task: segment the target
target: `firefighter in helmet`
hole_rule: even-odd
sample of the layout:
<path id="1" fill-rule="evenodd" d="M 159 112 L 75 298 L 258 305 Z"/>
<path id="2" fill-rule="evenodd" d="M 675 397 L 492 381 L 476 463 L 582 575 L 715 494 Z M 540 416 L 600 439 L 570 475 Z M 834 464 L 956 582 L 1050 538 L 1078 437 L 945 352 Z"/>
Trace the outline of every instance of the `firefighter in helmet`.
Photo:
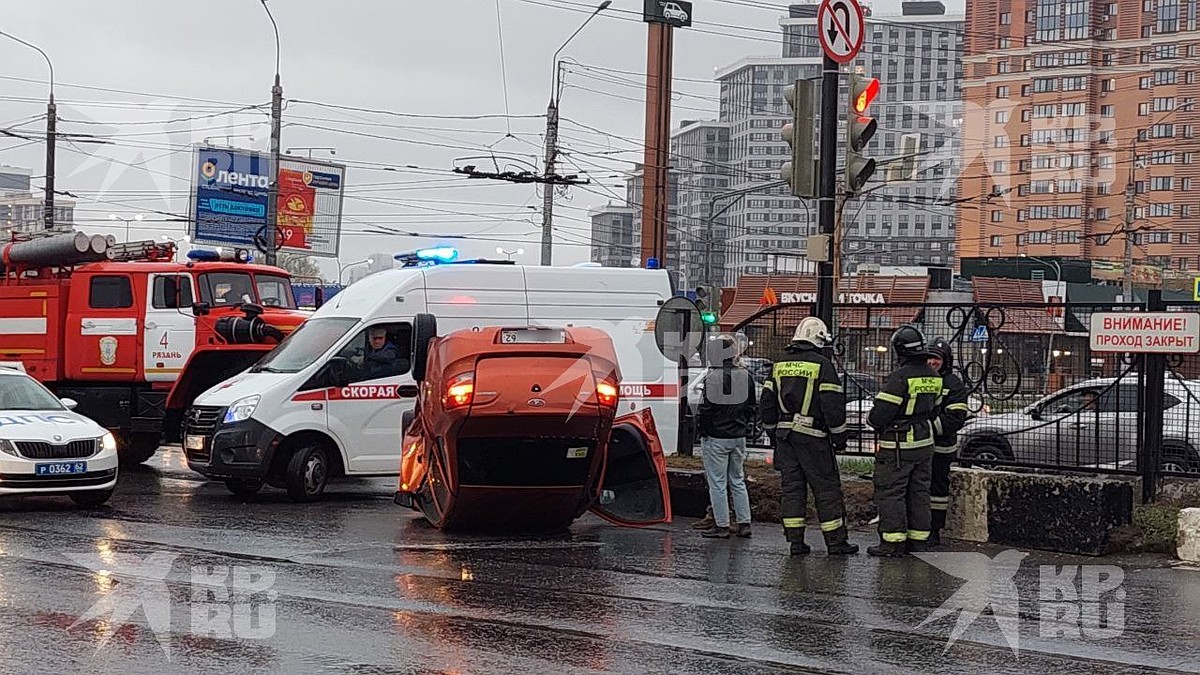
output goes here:
<path id="1" fill-rule="evenodd" d="M 931 521 L 930 545 L 940 544 L 940 531 L 945 525 L 950 499 L 950 469 L 959 447 L 958 434 L 970 415 L 968 404 L 968 389 L 959 376 L 954 373 L 952 348 L 948 341 L 940 337 L 935 339 L 929 349 L 931 356 L 928 364 L 943 378 L 942 399 L 933 421 L 935 443 L 930 487 Z"/>
<path id="2" fill-rule="evenodd" d="M 923 333 L 914 326 L 904 325 L 892 335 L 892 345 L 899 367 L 890 376 L 876 397 L 867 422 L 878 434 L 878 448 L 874 472 L 875 501 L 879 516 L 880 545 L 868 547 L 868 553 L 877 556 L 900 556 L 926 549 L 930 535 L 930 488 L 934 441 L 934 418 L 942 400 L 943 379 L 928 363 L 930 356 Z"/>
<path id="3" fill-rule="evenodd" d="M 855 554 L 859 546 L 848 542 L 843 493 L 835 453 L 846 447 L 845 397 L 833 364 L 820 350 L 828 346 L 832 340 L 827 327 L 819 318 L 809 317 L 800 323 L 784 356 L 774 363 L 770 378 L 765 382 L 760 403 L 760 416 L 774 447 L 774 465 L 781 474 L 781 507 L 783 524 L 792 555 L 808 554 L 812 549 L 805 542 L 807 488 L 811 485 L 820 525 L 829 554 Z"/>

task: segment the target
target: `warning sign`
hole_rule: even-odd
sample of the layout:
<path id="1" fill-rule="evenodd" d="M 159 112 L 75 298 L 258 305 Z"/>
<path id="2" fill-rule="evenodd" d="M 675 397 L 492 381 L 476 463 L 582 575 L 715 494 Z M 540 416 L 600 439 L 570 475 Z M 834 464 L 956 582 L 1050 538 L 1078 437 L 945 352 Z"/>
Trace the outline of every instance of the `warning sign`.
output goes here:
<path id="1" fill-rule="evenodd" d="M 1094 313 L 1091 318 L 1091 350 L 1101 352 L 1122 352 L 1200 354 L 1200 313 L 1159 312 L 1155 313 Z"/>

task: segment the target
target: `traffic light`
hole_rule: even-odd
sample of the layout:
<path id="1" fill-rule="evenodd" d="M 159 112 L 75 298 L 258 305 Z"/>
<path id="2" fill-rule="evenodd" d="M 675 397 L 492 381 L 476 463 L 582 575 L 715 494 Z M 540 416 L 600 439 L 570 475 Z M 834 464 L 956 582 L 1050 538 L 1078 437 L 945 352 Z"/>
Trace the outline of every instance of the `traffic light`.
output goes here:
<path id="1" fill-rule="evenodd" d="M 791 159 L 782 166 L 781 178 L 790 184 L 792 196 L 804 198 L 813 198 L 817 196 L 817 161 L 814 151 L 814 122 L 815 81 L 798 79 L 794 84 L 785 88 L 784 97 L 791 110 L 791 121 L 782 128 L 780 137 L 791 146 Z"/>
<path id="2" fill-rule="evenodd" d="M 863 76 L 856 73 L 849 73 L 849 107 L 847 121 L 847 147 L 845 161 L 846 172 L 845 179 L 847 193 L 852 195 L 860 191 L 876 170 L 876 161 L 861 154 L 877 131 L 877 120 L 868 114 L 868 109 L 879 93 L 880 84 L 877 78 Z"/>
<path id="3" fill-rule="evenodd" d="M 700 316 L 702 321 L 707 327 L 717 323 L 718 317 L 714 303 L 719 303 L 719 294 L 715 293 L 712 287 L 704 286 L 700 286 L 695 289 L 697 299 L 696 303 L 701 312 Z"/>

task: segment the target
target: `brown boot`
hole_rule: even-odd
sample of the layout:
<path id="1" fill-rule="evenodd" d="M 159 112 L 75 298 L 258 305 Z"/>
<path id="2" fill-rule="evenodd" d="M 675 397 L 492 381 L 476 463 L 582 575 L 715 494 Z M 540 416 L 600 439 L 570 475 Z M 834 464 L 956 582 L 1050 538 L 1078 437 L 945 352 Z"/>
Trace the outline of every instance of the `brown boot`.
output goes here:
<path id="1" fill-rule="evenodd" d="M 707 530 L 715 527 L 715 519 L 712 507 L 709 506 L 703 519 L 698 521 L 692 525 L 692 529 L 701 530 Z"/>

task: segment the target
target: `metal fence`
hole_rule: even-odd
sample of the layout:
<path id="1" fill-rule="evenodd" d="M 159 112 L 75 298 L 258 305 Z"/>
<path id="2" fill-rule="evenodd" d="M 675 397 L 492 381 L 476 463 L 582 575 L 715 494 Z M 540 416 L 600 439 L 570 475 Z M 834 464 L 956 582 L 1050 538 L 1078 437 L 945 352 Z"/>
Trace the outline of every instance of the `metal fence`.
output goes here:
<path id="1" fill-rule="evenodd" d="M 924 304 L 835 305 L 833 356 L 843 379 L 851 434 L 847 454 L 874 454 L 877 438 L 867 421 L 876 393 L 896 364 L 889 344 L 894 329 L 906 323 L 919 327 L 930 340 L 941 336 L 952 344 L 955 371 L 970 391 L 968 404 L 973 415 L 961 433 L 961 462 L 1067 472 L 1200 476 L 1200 357 L 1165 358 L 1156 377 L 1155 362 L 1161 356 L 1091 351 L 1089 329 L 1093 312 L 1146 311 L 1147 304 L 968 304 L 928 303 Z M 769 363 L 781 357 L 798 323 L 815 309 L 808 303 L 768 306 L 733 329 L 749 339 L 745 357 L 757 375 L 769 371 Z M 1146 430 L 1158 431 L 1148 420 L 1158 420 L 1162 438 L 1146 439 Z M 1160 381 L 1161 397 L 1150 395 L 1149 382 Z M 1167 308 L 1197 312 L 1200 305 Z M 1147 440 L 1156 442 L 1148 451 Z"/>

